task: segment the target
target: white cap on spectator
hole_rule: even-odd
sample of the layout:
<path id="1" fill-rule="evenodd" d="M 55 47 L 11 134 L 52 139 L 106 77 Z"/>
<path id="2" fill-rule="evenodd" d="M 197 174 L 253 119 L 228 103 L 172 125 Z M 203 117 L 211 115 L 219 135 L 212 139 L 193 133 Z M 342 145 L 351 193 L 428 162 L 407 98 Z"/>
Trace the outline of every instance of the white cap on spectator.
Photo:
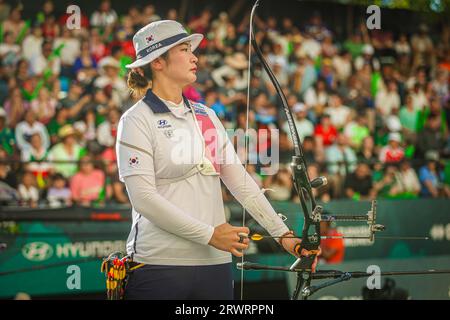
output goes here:
<path id="1" fill-rule="evenodd" d="M 136 54 L 136 61 L 126 66 L 128 68 L 135 68 L 143 66 L 151 62 L 166 52 L 173 47 L 183 42 L 191 41 L 191 47 L 193 52 L 198 46 L 203 38 L 203 34 L 195 34 L 189 35 L 182 25 L 176 21 L 170 20 L 160 20 L 149 24 L 137 31 L 133 38 L 133 43 Z"/>
<path id="2" fill-rule="evenodd" d="M 6 117 L 7 115 L 4 109 L 2 108 L 0 108 L 0 117 Z"/>
<path id="3" fill-rule="evenodd" d="M 117 69 L 120 69 L 120 63 L 115 58 L 111 56 L 108 56 L 101 59 L 98 64 L 100 70 L 98 71 L 102 74 L 104 74 L 104 68 L 109 67 L 113 67 Z"/>
<path id="4" fill-rule="evenodd" d="M 393 132 L 391 133 L 390 133 L 388 137 L 388 141 L 395 141 L 400 143 L 401 141 L 401 135 L 397 132 Z"/>
<path id="5" fill-rule="evenodd" d="M 295 113 L 300 112 L 306 111 L 306 107 L 305 104 L 304 104 L 300 102 L 296 103 L 295 103 L 292 108 Z"/>
<path id="6" fill-rule="evenodd" d="M 391 115 L 387 117 L 385 121 L 386 121 L 386 125 L 390 132 L 397 132 L 401 131 L 402 127 L 400 120 L 397 116 L 393 115 Z"/>
<path id="7" fill-rule="evenodd" d="M 373 55 L 374 51 L 374 48 L 369 44 L 365 44 L 362 49 L 363 54 Z"/>

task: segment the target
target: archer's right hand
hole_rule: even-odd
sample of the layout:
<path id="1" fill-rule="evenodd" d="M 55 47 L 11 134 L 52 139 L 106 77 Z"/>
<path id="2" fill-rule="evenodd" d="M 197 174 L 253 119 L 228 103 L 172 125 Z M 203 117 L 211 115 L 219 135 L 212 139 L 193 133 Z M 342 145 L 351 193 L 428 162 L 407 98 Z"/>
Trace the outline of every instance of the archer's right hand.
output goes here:
<path id="1" fill-rule="evenodd" d="M 243 253 L 242 251 L 247 249 L 249 241 L 248 237 L 240 237 L 239 234 L 244 233 L 248 235 L 250 231 L 247 227 L 235 227 L 227 223 L 225 223 L 215 227 L 214 232 L 208 244 L 220 250 L 232 253 L 235 257 L 242 257 Z"/>

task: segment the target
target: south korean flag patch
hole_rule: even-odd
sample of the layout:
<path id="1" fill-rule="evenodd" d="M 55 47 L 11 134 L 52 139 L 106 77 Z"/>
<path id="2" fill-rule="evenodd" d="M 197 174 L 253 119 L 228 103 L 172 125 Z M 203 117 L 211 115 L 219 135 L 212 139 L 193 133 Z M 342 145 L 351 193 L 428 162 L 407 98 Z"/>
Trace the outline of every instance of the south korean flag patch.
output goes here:
<path id="1" fill-rule="evenodd" d="M 136 156 L 132 157 L 130 157 L 129 160 L 129 166 L 132 167 L 137 167 L 139 164 L 139 158 Z"/>

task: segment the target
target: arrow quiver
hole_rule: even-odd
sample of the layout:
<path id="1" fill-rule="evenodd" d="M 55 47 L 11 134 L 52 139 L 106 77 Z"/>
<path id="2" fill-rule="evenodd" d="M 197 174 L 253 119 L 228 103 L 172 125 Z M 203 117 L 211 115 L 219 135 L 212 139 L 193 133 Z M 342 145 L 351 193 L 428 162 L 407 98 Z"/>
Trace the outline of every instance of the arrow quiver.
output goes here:
<path id="1" fill-rule="evenodd" d="M 107 300 L 123 300 L 126 286 L 131 272 L 143 266 L 145 264 L 138 264 L 132 261 L 131 257 L 120 252 L 113 252 L 106 258 L 104 258 L 101 267 L 101 272 L 105 273 L 106 282 Z"/>

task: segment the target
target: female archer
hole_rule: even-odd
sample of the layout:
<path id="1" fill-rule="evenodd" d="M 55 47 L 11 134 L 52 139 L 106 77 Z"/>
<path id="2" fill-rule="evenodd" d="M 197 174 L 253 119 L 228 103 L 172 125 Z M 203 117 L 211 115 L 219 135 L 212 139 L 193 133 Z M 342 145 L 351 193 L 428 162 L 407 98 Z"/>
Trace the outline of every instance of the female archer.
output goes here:
<path id="1" fill-rule="evenodd" d="M 193 53 L 203 38 L 201 34 L 189 35 L 180 23 L 170 20 L 152 22 L 139 30 L 133 39 L 137 60 L 126 67 L 131 69 L 128 78 L 128 85 L 132 92 L 141 99 L 122 115 L 118 127 L 116 148 L 120 180 L 125 183 L 132 206 L 132 227 L 127 242 L 127 252 L 135 262 L 143 266 L 130 273 L 124 299 L 233 299 L 232 256 L 241 257 L 248 244 L 249 228 L 232 226 L 226 222 L 221 190 L 220 180 L 254 218 L 275 238 L 292 233 L 273 209 L 261 190 L 246 172 L 214 111 L 201 104 L 190 101 L 183 96 L 182 91 L 184 87 L 196 81 L 197 58 Z M 294 254 L 294 248 L 301 240 L 294 238 L 281 238 L 279 242 L 287 252 Z"/>

